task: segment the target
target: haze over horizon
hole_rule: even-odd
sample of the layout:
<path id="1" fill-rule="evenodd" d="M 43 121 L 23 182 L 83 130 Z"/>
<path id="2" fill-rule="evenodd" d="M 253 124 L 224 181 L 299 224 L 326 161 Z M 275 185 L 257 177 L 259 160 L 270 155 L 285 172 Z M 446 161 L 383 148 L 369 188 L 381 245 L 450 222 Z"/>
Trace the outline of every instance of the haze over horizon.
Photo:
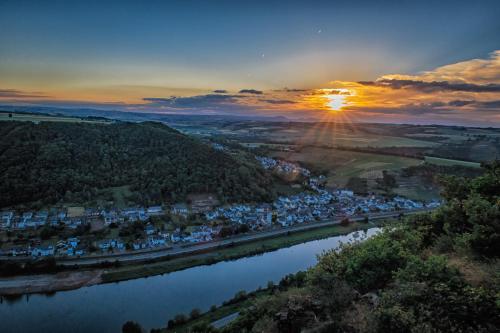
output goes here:
<path id="1" fill-rule="evenodd" d="M 290 119 L 311 119 L 347 122 L 368 122 L 500 126 L 500 2 L 442 1 L 438 2 L 394 1 L 374 2 L 320 1 L 314 7 L 304 2 L 293 1 L 285 5 L 273 1 L 244 3 L 221 1 L 210 3 L 188 1 L 168 2 L 152 1 L 145 3 L 137 1 L 101 2 L 53 1 L 49 3 L 0 0 L 0 104 L 95 108 L 112 110 L 182 114 L 257 116 L 284 116 Z"/>

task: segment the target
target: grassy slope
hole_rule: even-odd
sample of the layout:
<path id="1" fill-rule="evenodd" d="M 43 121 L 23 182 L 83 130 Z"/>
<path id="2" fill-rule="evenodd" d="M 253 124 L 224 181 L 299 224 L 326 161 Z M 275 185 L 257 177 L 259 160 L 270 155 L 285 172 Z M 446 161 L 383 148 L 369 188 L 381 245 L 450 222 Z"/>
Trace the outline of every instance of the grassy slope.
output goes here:
<path id="1" fill-rule="evenodd" d="M 250 306 L 259 298 L 264 297 L 267 295 L 272 295 L 272 291 L 266 289 L 262 289 L 254 292 L 246 299 L 238 302 L 223 305 L 218 307 L 213 311 L 208 311 L 204 313 L 198 318 L 190 320 L 182 325 L 176 326 L 171 329 L 164 328 L 160 331 L 164 333 L 170 332 L 181 333 L 190 333 L 193 331 L 193 327 L 199 324 L 204 323 L 209 324 L 232 314 L 240 311 Z"/>
<path id="2" fill-rule="evenodd" d="M 417 200 L 428 201 L 439 198 L 439 191 L 437 188 L 433 188 L 429 189 L 422 184 L 414 182 L 404 187 L 401 186 L 394 189 L 393 188 L 393 192 L 398 195 L 406 197 L 413 200 Z"/>
<path id="3" fill-rule="evenodd" d="M 456 165 L 475 168 L 481 168 L 480 163 L 474 162 L 465 161 L 449 159 L 433 157 L 426 156 L 425 159 L 426 162 L 437 165 L 451 166 Z"/>
<path id="4" fill-rule="evenodd" d="M 273 152 L 272 155 L 279 158 L 312 164 L 324 170 L 331 170 L 328 179 L 330 185 L 338 185 L 343 186 L 350 177 L 360 176 L 369 178 L 372 176 L 377 176 L 383 170 L 397 170 L 406 167 L 420 164 L 422 161 L 417 159 L 394 156 L 365 153 L 313 147 L 305 147 L 299 152 Z"/>
<path id="5" fill-rule="evenodd" d="M 17 113 L 12 113 L 0 112 L 0 121 L 23 121 L 40 122 L 44 121 L 53 122 L 59 122 L 82 123 L 100 123 L 104 124 L 109 122 L 97 120 L 91 120 L 83 119 L 75 117 L 55 116 L 44 115 Z M 12 114 L 12 117 L 9 117 L 9 114 Z"/>
<path id="6" fill-rule="evenodd" d="M 248 136 L 266 141 L 287 142 L 301 144 L 330 145 L 337 145 L 357 147 L 392 147 L 396 146 L 413 147 L 431 147 L 437 144 L 433 142 L 400 136 L 395 136 L 394 129 L 382 125 L 377 128 L 372 128 L 367 131 L 365 127 L 358 124 L 313 123 L 298 123 L 294 124 L 284 123 L 279 123 L 267 124 L 263 123 L 251 124 L 238 123 L 230 125 L 228 128 L 221 129 L 221 135 L 229 131 L 233 134 L 244 136 Z"/>

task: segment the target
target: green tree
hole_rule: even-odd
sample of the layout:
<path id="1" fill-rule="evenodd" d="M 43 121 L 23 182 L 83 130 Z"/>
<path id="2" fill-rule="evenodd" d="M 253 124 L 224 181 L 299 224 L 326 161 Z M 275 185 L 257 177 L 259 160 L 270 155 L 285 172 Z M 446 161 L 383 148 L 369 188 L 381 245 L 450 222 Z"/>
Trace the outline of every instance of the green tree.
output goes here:
<path id="1" fill-rule="evenodd" d="M 193 320 L 199 318 L 201 315 L 201 310 L 197 308 L 193 309 L 192 309 L 190 313 L 190 319 Z"/>
<path id="2" fill-rule="evenodd" d="M 367 179 L 365 178 L 356 177 L 352 177 L 348 179 L 348 181 L 345 187 L 353 191 L 354 193 L 363 195 L 367 194 L 368 190 Z"/>
<path id="3" fill-rule="evenodd" d="M 142 328 L 137 322 L 131 321 L 127 321 L 122 327 L 122 332 L 125 333 L 141 333 L 143 332 Z"/>

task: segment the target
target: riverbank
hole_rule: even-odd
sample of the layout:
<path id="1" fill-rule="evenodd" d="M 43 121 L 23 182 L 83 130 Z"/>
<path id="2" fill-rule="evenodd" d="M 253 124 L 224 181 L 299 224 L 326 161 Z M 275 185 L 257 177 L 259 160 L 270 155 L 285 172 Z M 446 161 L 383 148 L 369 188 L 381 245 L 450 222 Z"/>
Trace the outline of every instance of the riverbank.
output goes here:
<path id="1" fill-rule="evenodd" d="M 102 270 L 95 270 L 91 271 L 81 271 L 61 272 L 54 274 L 31 275 L 25 276 L 19 276 L 0 279 L 0 296 L 12 296 L 24 294 L 41 293 L 50 293 L 58 291 L 70 290 L 102 283 Z"/>
<path id="2" fill-rule="evenodd" d="M 349 233 L 358 230 L 365 230 L 370 228 L 384 225 L 393 219 L 387 220 L 379 220 L 368 223 L 358 222 L 352 222 L 346 226 L 336 225 L 304 231 L 296 232 L 248 243 L 241 244 L 191 256 L 182 257 L 146 265 L 129 265 L 110 270 L 105 271 L 102 275 L 103 282 L 115 282 L 149 276 L 168 273 L 189 268 L 196 266 L 213 264 L 221 261 L 234 260 L 242 257 L 249 256 L 272 251 L 306 242 Z"/>
<path id="3" fill-rule="evenodd" d="M 234 260 L 222 261 L 215 264 L 198 266 L 170 273 L 125 281 L 118 283 L 105 283 L 68 291 L 45 294 L 20 295 L 19 297 L 5 297 L 0 307 L 0 317 L 4 326 L 11 328 L 8 332 L 22 331 L 27 333 L 72 331 L 76 333 L 97 332 L 110 333 L 119 332 L 126 321 L 137 321 L 148 332 L 152 329 L 167 326 L 167 321 L 174 319 L 179 314 L 191 314 L 193 309 L 198 308 L 200 313 L 210 310 L 213 305 L 218 306 L 225 304 L 237 294 L 239 300 L 243 290 L 247 294 L 270 285 L 270 280 L 275 285 L 279 285 L 281 280 L 291 274 L 306 270 L 317 263 L 317 255 L 331 249 L 338 249 L 341 244 L 358 240 L 362 241 L 379 233 L 381 229 L 374 227 L 362 232 L 355 232 L 306 242 L 253 256 L 248 256 Z M 287 277 L 285 286 L 290 284 Z"/>
<path id="4" fill-rule="evenodd" d="M 133 264 L 115 268 L 80 271 L 67 271 L 54 274 L 45 274 L 0 278 L 0 295 L 14 295 L 36 293 L 50 293 L 58 291 L 75 289 L 96 284 L 116 282 L 163 274 L 203 265 L 208 265 L 223 261 L 232 260 L 244 257 L 272 251 L 306 242 L 349 233 L 358 230 L 365 230 L 377 226 L 382 226 L 394 219 L 372 221 L 371 223 L 353 222 L 345 226 L 337 224 L 314 229 L 284 234 L 275 237 L 238 244 L 231 246 L 209 251 L 205 253 L 198 253 L 146 264 Z"/>
<path id="5" fill-rule="evenodd" d="M 276 292 L 278 292 L 278 288 L 274 286 L 271 288 L 264 288 L 240 295 L 235 295 L 235 298 L 232 299 L 219 306 L 214 306 L 209 310 L 200 314 L 194 318 L 188 314 L 183 315 L 186 320 L 182 323 L 176 322 L 174 318 L 171 322 L 170 326 L 156 329 L 158 333 L 187 333 L 194 332 L 196 328 L 202 329 L 198 331 L 205 331 L 210 326 L 221 328 L 228 324 L 233 320 L 237 318 L 239 313 L 253 304 L 257 299 L 272 295 Z"/>

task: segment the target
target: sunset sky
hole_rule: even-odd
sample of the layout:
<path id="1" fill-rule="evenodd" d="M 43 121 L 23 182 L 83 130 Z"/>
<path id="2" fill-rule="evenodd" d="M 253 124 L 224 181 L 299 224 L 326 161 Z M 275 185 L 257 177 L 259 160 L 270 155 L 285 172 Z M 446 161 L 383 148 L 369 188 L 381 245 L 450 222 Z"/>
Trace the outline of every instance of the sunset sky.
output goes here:
<path id="1" fill-rule="evenodd" d="M 251 1 L 17 1 L 0 0 L 0 104 L 40 105 L 186 114 L 205 114 L 283 116 L 291 119 L 426 123 L 500 126 L 500 1 Z"/>

